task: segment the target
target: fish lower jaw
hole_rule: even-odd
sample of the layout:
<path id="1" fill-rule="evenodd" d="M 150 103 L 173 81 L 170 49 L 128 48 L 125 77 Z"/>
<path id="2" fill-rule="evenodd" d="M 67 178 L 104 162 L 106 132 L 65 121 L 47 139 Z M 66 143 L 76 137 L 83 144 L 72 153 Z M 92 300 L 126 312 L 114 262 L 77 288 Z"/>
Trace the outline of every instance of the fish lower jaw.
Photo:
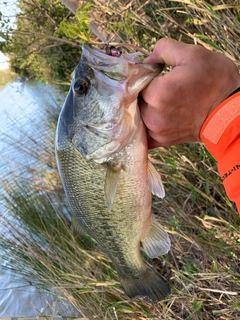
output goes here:
<path id="1" fill-rule="evenodd" d="M 92 161 L 93 161 L 98 164 L 100 165 L 107 164 L 113 160 L 113 157 L 112 156 L 107 154 L 107 155 L 106 157 L 104 153 L 104 155 L 100 155 L 96 152 L 92 153 L 94 154 L 87 155 L 85 156 L 87 160 Z"/>
<path id="2" fill-rule="evenodd" d="M 125 150 L 124 152 L 125 146 L 125 144 L 124 146 L 120 140 L 120 142 L 115 140 L 113 141 L 112 141 L 106 145 L 103 146 L 97 150 L 92 153 L 88 155 L 86 155 L 86 159 L 91 160 L 92 160 L 97 163 L 100 164 L 115 162 L 115 159 L 124 158 Z"/>

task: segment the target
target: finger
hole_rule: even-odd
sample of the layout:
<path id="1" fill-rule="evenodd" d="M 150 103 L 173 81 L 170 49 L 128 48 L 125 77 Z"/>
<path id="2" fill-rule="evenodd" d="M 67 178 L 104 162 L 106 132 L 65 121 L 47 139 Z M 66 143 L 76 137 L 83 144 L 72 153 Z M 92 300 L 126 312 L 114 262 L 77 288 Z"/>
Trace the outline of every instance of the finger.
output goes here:
<path id="1" fill-rule="evenodd" d="M 191 74 L 192 73 L 191 68 L 185 67 L 183 71 L 182 67 L 177 67 L 163 76 L 159 76 L 153 79 L 151 83 L 141 92 L 141 94 L 145 102 L 151 106 L 155 106 L 159 111 L 163 111 L 164 107 L 174 105 L 179 102 L 179 97 L 185 94 L 184 90 L 185 86 L 188 88 L 187 84 L 189 80 L 193 81 Z"/>
<path id="2" fill-rule="evenodd" d="M 163 91 L 162 88 L 162 76 L 161 76 L 153 79 L 149 85 L 143 90 L 142 89 L 141 95 L 144 100 L 145 104 L 143 102 L 142 104 L 142 108 L 145 107 L 145 110 L 146 108 L 149 103 L 151 107 L 156 101 L 159 105 L 159 102 L 161 102 L 162 98 L 161 92 Z M 157 87 L 157 91 L 156 89 Z M 164 95 L 164 92 L 163 93 Z"/>
<path id="3" fill-rule="evenodd" d="M 173 67 L 177 66 L 182 64 L 182 62 L 186 56 L 186 52 L 190 53 L 188 52 L 196 45 L 191 45 L 180 42 L 170 38 L 162 38 L 157 42 L 153 51 L 150 55 L 144 62 L 149 63 L 155 63 L 166 64 Z"/>
<path id="4" fill-rule="evenodd" d="M 148 129 L 154 130 L 157 125 L 156 120 L 158 118 L 158 114 L 156 114 L 157 112 L 154 107 L 153 107 L 144 101 L 142 97 L 140 96 L 138 101 L 139 109 L 140 109 L 141 117 L 144 123 Z"/>
<path id="5" fill-rule="evenodd" d="M 159 142 L 150 137 L 148 139 L 148 149 L 152 149 L 162 146 Z"/>

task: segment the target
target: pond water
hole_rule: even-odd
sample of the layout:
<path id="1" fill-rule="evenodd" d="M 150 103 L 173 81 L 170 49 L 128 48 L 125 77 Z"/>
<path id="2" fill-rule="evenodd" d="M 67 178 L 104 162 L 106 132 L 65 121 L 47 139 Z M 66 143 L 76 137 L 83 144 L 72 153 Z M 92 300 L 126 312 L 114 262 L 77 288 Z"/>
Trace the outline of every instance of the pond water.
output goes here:
<path id="1" fill-rule="evenodd" d="M 8 143 L 6 145 L 6 140 L 12 139 L 19 141 L 24 147 L 24 140 L 26 133 L 34 140 L 43 141 L 49 138 L 49 134 L 48 130 L 38 130 L 39 126 L 42 128 L 44 122 L 43 111 L 52 104 L 57 105 L 57 97 L 61 97 L 53 87 L 34 82 L 29 82 L 23 83 L 20 81 L 15 81 L 0 90 L 0 182 L 0 192 L 2 192 L 1 186 L 7 174 L 15 172 L 24 165 L 31 167 L 33 161 L 37 161 L 37 157 L 23 157 L 21 151 L 21 146 L 17 148 Z M 0 258 L 0 317 L 33 316 L 46 315 L 68 317 L 80 316 L 75 310 L 55 294 L 47 293 L 36 287 L 27 279 L 23 275 L 19 275 L 5 268 L 7 262 Z M 0 211 L 1 215 L 7 214 L 6 210 L 0 203 Z M 6 232 L 0 224 L 0 234 Z"/>

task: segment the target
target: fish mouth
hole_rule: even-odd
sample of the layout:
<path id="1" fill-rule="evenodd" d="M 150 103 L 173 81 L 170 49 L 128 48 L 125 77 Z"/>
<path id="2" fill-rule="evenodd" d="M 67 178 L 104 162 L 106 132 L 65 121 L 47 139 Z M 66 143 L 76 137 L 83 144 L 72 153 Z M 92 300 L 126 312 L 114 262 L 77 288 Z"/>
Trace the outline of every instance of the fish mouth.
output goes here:
<path id="1" fill-rule="evenodd" d="M 96 49 L 92 49 L 89 45 L 83 43 L 82 48 L 82 61 L 88 65 L 91 68 L 96 71 L 100 72 L 104 74 L 111 79 L 115 80 L 120 81 L 126 80 L 129 76 L 129 74 L 135 73 L 139 75 L 137 76 L 147 76 L 148 79 L 153 78 L 161 73 L 163 69 L 163 65 L 157 64 L 147 64 L 141 61 L 135 61 L 130 58 L 130 54 L 123 56 L 117 57 L 108 55 L 108 54 L 103 52 Z M 141 69 L 141 75 L 137 69 Z"/>
<path id="2" fill-rule="evenodd" d="M 125 61 L 125 62 L 133 64 L 135 64 L 138 62 L 128 60 L 125 58 L 112 56 L 102 51 L 95 49 L 91 48 L 89 45 L 85 44 L 83 44 L 82 47 L 82 55 L 86 60 L 87 61 L 97 65 L 95 66 L 107 65 L 109 65 L 108 66 L 116 63 L 118 64 Z"/>
<path id="3" fill-rule="evenodd" d="M 136 64 L 136 62 L 125 59 L 124 58 L 111 56 L 101 51 L 95 50 L 97 49 L 93 49 L 88 45 L 83 43 L 82 48 L 82 61 L 88 65 L 91 68 L 96 71 L 98 71 L 104 74 L 111 79 L 119 81 L 126 80 L 128 77 L 128 70 L 129 64 Z"/>
<path id="4" fill-rule="evenodd" d="M 82 63 L 89 67 L 94 73 L 94 77 L 98 79 L 98 83 L 107 91 L 109 87 L 116 87 L 117 82 L 117 90 L 123 93 L 127 93 L 132 96 L 136 95 L 148 85 L 152 79 L 160 74 L 163 68 L 163 65 L 157 64 L 148 64 L 138 61 L 132 60 L 131 55 L 134 57 L 134 54 L 127 54 L 119 57 L 111 56 L 103 52 L 96 49 L 92 49 L 89 45 L 83 43 L 82 48 L 82 55 L 81 59 Z"/>

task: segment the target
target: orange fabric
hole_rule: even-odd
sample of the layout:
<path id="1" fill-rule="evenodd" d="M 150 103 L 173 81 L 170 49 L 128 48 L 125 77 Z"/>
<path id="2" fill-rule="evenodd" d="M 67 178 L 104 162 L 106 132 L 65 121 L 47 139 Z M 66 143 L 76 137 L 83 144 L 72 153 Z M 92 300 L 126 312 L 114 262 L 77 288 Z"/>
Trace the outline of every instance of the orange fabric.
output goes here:
<path id="1" fill-rule="evenodd" d="M 221 103 L 209 116 L 206 120 L 201 129 L 200 136 L 201 139 L 204 143 L 209 151 L 218 162 L 218 170 L 222 179 L 227 194 L 230 200 L 236 202 L 239 214 L 240 214 L 240 92 L 238 92 Z"/>

